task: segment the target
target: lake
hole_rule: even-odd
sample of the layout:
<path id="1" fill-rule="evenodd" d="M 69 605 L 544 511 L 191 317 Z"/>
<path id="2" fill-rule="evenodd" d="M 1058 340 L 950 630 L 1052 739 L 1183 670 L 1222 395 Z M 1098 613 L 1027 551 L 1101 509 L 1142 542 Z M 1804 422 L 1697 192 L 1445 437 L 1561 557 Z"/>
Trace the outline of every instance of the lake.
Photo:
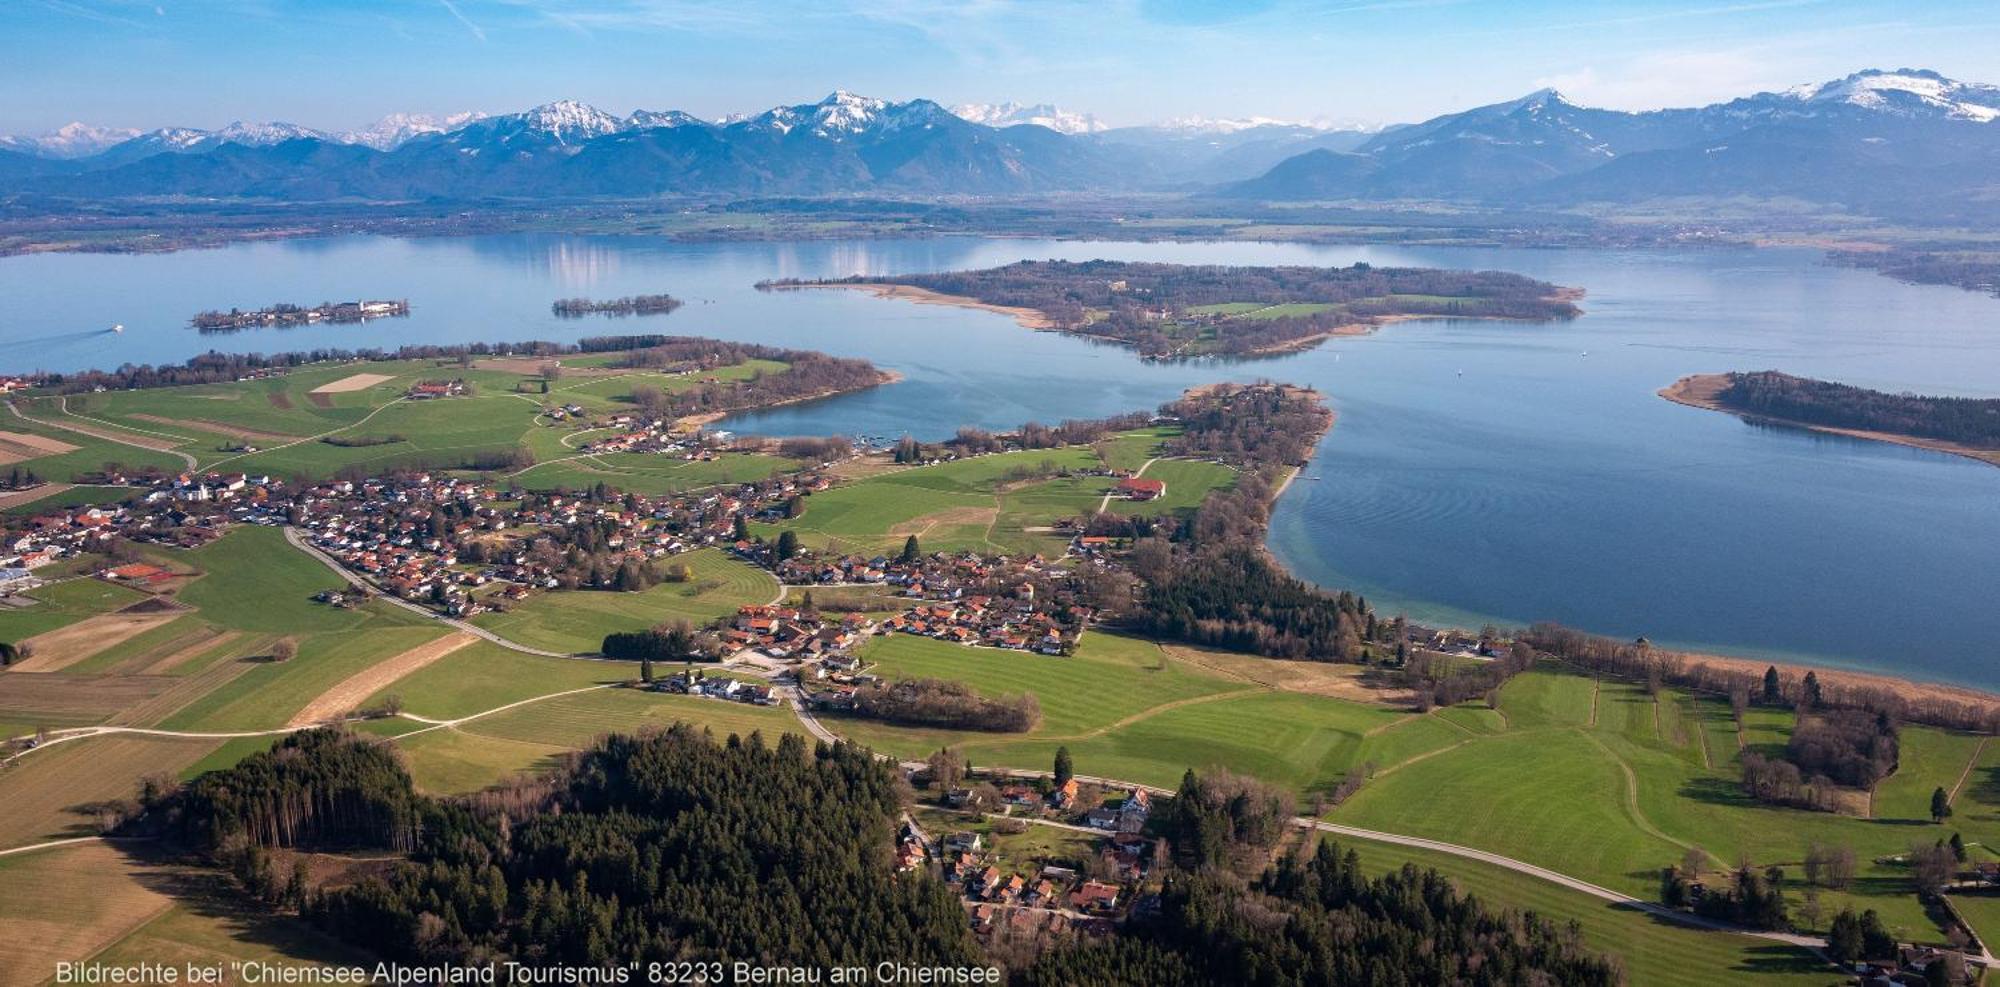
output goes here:
<path id="1" fill-rule="evenodd" d="M 1921 450 L 1768 427 L 1662 401 L 1654 391 L 1689 373 L 1773 369 L 1895 391 L 1994 396 L 2000 377 L 2000 301 L 1952 288 L 1906 286 L 1867 272 L 1824 266 L 1815 250 L 1641 251 L 1423 248 L 1243 243 L 1144 244 L 973 238 L 686 245 L 643 238 L 523 237 L 305 240 L 146 256 L 42 255 L 0 259 L 0 370 L 66 369 L 180 359 L 208 349 L 262 351 L 658 332 L 724 337 L 866 357 L 907 377 L 894 387 L 733 419 L 729 427 L 766 433 L 944 437 L 962 424 L 999 428 L 1152 407 L 1199 383 L 1267 377 L 1319 387 L 1340 415 L 1313 464 L 1276 507 L 1270 546 L 1294 571 L 1323 585 L 1360 590 L 1382 611 L 1467 625 L 1552 619 L 1609 634 L 1726 653 L 1814 661 L 2000 689 L 2000 468 Z M 1123 349 L 1021 328 L 1002 315 L 825 290 L 757 293 L 756 280 L 983 267 L 1025 258 L 1099 258 L 1244 264 L 1413 265 L 1506 270 L 1586 289 L 1584 318 L 1555 325 L 1450 321 L 1407 323 L 1272 360 L 1144 364 Z M 196 310 L 358 298 L 409 298 L 414 313 L 406 319 L 201 336 L 184 325 Z M 554 298 L 664 292 L 689 303 L 669 317 L 561 320 L 549 314 Z"/>

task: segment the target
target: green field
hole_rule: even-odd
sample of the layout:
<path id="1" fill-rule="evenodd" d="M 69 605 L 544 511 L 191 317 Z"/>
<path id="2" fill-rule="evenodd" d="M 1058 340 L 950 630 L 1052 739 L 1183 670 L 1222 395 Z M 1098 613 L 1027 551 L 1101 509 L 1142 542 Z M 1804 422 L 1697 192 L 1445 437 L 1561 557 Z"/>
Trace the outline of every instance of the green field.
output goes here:
<path id="1" fill-rule="evenodd" d="M 753 532 L 770 538 L 789 528 L 809 547 L 866 553 L 895 551 L 914 533 L 924 550 L 1059 555 L 1068 537 L 1047 530 L 1058 519 L 1082 516 L 1098 509 L 1117 481 L 1104 475 L 1055 475 L 1057 471 L 1099 469 L 1109 465 L 1135 469 L 1155 453 L 1165 431 L 1149 429 L 1119 435 L 1090 447 L 1018 451 L 978 456 L 928 466 L 893 470 L 810 496 L 803 516 L 781 523 L 752 525 Z M 1221 465 L 1183 460 L 1159 460 L 1144 475 L 1164 479 L 1169 486 L 1164 499 L 1143 503 L 1111 498 L 1110 509 L 1127 513 L 1191 510 L 1211 491 L 1233 485 L 1236 475 Z"/>
<path id="2" fill-rule="evenodd" d="M 401 698 L 404 711 L 437 720 L 471 715 L 532 697 L 634 678 L 638 671 L 632 663 L 539 657 L 518 652 L 480 639 L 387 686 L 363 704 L 371 706 L 392 695 Z"/>
<path id="3" fill-rule="evenodd" d="M 1673 925 L 1531 876 L 1447 854 L 1331 835 L 1343 850 L 1355 849 L 1367 869 L 1384 872 L 1410 863 L 1446 874 L 1464 891 L 1494 907 L 1528 911 L 1558 923 L 1576 922 L 1588 946 L 1621 958 L 1631 987 L 1697 987 L 1746 981 L 1783 987 L 1833 987 L 1852 981 L 1803 950 L 1748 937 L 1700 931 Z"/>
<path id="4" fill-rule="evenodd" d="M 1108 505 L 1112 512 L 1121 514 L 1160 515 L 1168 512 L 1191 513 L 1211 492 L 1231 488 L 1236 480 L 1236 472 L 1229 467 L 1211 462 L 1177 459 L 1161 459 L 1152 463 L 1141 476 L 1162 481 L 1166 484 L 1165 493 L 1150 501 L 1131 501 L 1114 497 Z"/>
<path id="5" fill-rule="evenodd" d="M 1794 875 L 1811 842 L 1853 847 L 1864 866 L 1852 889 L 1823 895 L 1829 914 L 1846 904 L 1876 908 L 1900 934 L 1934 941 L 1940 934 L 1919 904 L 1900 864 L 1870 862 L 1962 830 L 1968 840 L 2000 836 L 1992 789 L 1969 783 L 1958 804 L 1962 815 L 1943 828 L 1929 824 L 1928 795 L 1938 785 L 1951 788 L 1978 746 L 1977 740 L 1921 727 L 1904 728 L 1904 764 L 1877 792 L 1874 819 L 1778 808 L 1755 803 L 1739 791 L 1732 749 L 1712 750 L 1734 736 L 1714 725 L 1716 701 L 1668 694 L 1658 703 L 1631 684 L 1540 670 L 1515 679 L 1501 692 L 1508 728 L 1379 775 L 1329 818 L 1354 825 L 1434 838 L 1502 853 L 1647 898 L 1657 893 L 1657 870 L 1698 845 L 1721 867 L 1743 859 L 1784 866 Z M 1785 711 L 1752 709 L 1745 730 L 1753 744 L 1781 744 L 1791 725 Z"/>
<path id="6" fill-rule="evenodd" d="M 791 710 L 614 687 L 557 697 L 471 720 L 451 728 L 423 730 L 396 741 L 420 787 L 435 793 L 466 792 L 488 787 L 513 776 L 547 770 L 563 753 L 584 748 L 606 732 L 630 733 L 685 722 L 713 730 L 718 737 L 761 732 L 770 743 L 784 732 L 803 732 Z"/>
<path id="7" fill-rule="evenodd" d="M 50 584 L 22 595 L 19 599 L 33 601 L 31 605 L 19 607 L 0 607 L 0 640 L 16 642 L 95 616 L 115 611 L 145 598 L 144 594 L 95 578 L 83 577 Z"/>
<path id="8" fill-rule="evenodd" d="M 476 614 L 472 622 L 511 640 L 545 650 L 584 654 L 597 652 L 606 633 L 637 630 L 680 618 L 699 624 L 735 612 L 741 605 L 769 603 L 778 592 L 777 581 L 764 571 L 726 557 L 720 549 L 704 549 L 674 557 L 673 562 L 691 567 L 690 580 L 680 583 L 662 583 L 640 592 L 581 591 L 538 593 L 509 605 L 509 612 Z"/>
<path id="9" fill-rule="evenodd" d="M 1370 781 L 1328 818 L 1355 826 L 1420 836 L 1498 852 L 1647 899 L 1657 895 L 1658 871 L 1698 845 L 1717 868 L 1744 860 L 1782 866 L 1796 883 L 1807 847 L 1814 842 L 1852 848 L 1862 865 L 1853 886 L 1822 892 L 1823 922 L 1842 907 L 1875 908 L 1902 937 L 1938 942 L 1943 935 L 1916 899 L 1905 868 L 1886 859 L 1959 832 L 1982 855 L 2000 847 L 2000 746 L 1925 727 L 1905 726 L 1903 764 L 1876 792 L 1873 818 L 1778 808 L 1754 802 L 1740 792 L 1729 708 L 1718 699 L 1665 690 L 1655 698 L 1633 684 L 1544 669 L 1514 678 L 1502 692 L 1498 711 L 1470 705 L 1419 716 L 1316 695 L 1277 691 L 1198 666 L 1174 661 L 1150 644 L 1093 631 L 1076 659 L 1059 659 L 967 648 L 900 636 L 877 640 L 865 654 L 885 677 L 932 676 L 968 682 L 984 696 L 1034 692 L 1044 707 L 1044 722 L 1030 734 L 1004 735 L 902 728 L 850 717 L 824 717 L 837 732 L 904 758 L 953 744 L 975 764 L 1046 769 L 1057 746 L 1068 746 L 1080 773 L 1173 787 L 1187 768 L 1218 767 L 1249 773 L 1310 796 L 1336 785 L 1350 769 L 1372 765 Z M 1752 709 L 1745 732 L 1758 743 L 1779 744 L 1790 731 L 1789 712 Z M 1928 821 L 1928 796 L 1935 787 L 1953 788 L 1966 776 L 1945 827 Z"/>
<path id="10" fill-rule="evenodd" d="M 761 477 L 788 463 L 772 457 L 731 456 L 714 463 L 691 464 L 652 455 L 620 455 L 573 460 L 576 431 L 538 416 L 544 403 L 576 403 L 591 413 L 630 411 L 634 388 L 643 385 L 671 393 L 699 386 L 708 380 L 739 381 L 788 369 L 780 361 L 756 360 L 702 374 L 673 375 L 649 371 L 579 372 L 562 378 L 547 396 L 539 393 L 540 374 L 464 367 L 455 361 L 405 360 L 313 365 L 261 380 L 22 399 L 22 412 L 46 424 L 15 419 L 9 429 L 54 437 L 79 447 L 72 452 L 29 460 L 22 464 L 53 480 L 66 481 L 110 462 L 178 471 L 189 456 L 203 469 L 220 468 L 292 478 L 322 478 L 349 466 L 378 472 L 397 466 L 459 467 L 508 455 L 523 447 L 544 464 L 520 477 L 524 485 L 549 488 L 606 482 L 640 493 L 654 494 Z M 474 389 L 470 396 L 410 402 L 403 395 L 417 379 L 463 378 Z M 313 393 L 360 373 L 389 378 L 358 390 Z M 565 358 L 579 368 L 600 368 L 615 355 Z M 364 445 L 336 445 L 322 438 L 388 440 Z M 95 437 L 72 428 L 91 429 L 112 437 Z"/>

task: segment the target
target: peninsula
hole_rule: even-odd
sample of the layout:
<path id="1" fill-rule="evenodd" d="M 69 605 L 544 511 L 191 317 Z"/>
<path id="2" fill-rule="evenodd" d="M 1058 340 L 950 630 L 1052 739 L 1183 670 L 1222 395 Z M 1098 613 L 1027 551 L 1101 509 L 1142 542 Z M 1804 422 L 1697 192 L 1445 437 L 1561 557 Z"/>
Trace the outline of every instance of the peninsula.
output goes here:
<path id="1" fill-rule="evenodd" d="M 1827 433 L 1898 444 L 1952 454 L 2000 466 L 2000 399 L 1940 397 L 1889 393 L 1771 371 L 1691 375 L 1658 392 L 1661 397 L 1688 406 L 1739 414 L 1760 422 L 1783 424 Z"/>
<path id="2" fill-rule="evenodd" d="M 1474 272 L 1421 268 L 1377 268 L 1361 262 L 1348 267 L 1237 267 L 1091 260 L 1086 262 L 1026 261 L 984 270 L 810 281 L 787 279 L 760 283 L 759 288 L 846 287 L 928 303 L 957 304 L 1010 314 L 1023 325 L 1107 340 L 1133 347 L 1146 359 L 1169 359 L 1213 355 L 1263 355 L 1305 348 L 1331 336 L 1364 333 L 1388 322 L 1418 318 L 1568 319 L 1581 313 L 1574 303 L 1583 292 L 1504 272 Z"/>

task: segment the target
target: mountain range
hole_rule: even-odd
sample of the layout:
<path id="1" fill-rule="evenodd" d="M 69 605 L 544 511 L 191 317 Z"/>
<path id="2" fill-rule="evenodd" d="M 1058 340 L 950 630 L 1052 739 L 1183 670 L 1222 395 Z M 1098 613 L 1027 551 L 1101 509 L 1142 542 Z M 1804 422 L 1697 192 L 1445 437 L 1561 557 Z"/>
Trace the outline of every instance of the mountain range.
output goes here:
<path id="1" fill-rule="evenodd" d="M 1559 208 L 1692 197 L 1794 201 L 1891 217 L 1948 220 L 2000 211 L 2000 87 L 1956 82 L 1930 70 L 1861 71 L 1841 79 L 1699 107 L 1630 112 L 1580 106 L 1551 90 L 1375 132 L 1266 120 L 1181 120 L 1149 127 L 1110 127 L 1086 113 L 1014 104 L 945 106 L 922 98 L 897 103 L 838 91 L 815 103 L 781 106 L 753 115 L 708 121 L 680 111 L 639 111 L 619 116 L 567 99 L 505 115 L 394 116 L 364 131 L 334 135 L 286 123 L 236 124 L 214 131 L 168 128 L 142 133 L 73 125 L 36 138 L 0 138 L 0 180 L 9 192 L 73 198 L 170 197 L 243 198 L 283 201 L 878 194 L 974 196 L 1165 191 L 1271 201 L 1437 200 Z"/>

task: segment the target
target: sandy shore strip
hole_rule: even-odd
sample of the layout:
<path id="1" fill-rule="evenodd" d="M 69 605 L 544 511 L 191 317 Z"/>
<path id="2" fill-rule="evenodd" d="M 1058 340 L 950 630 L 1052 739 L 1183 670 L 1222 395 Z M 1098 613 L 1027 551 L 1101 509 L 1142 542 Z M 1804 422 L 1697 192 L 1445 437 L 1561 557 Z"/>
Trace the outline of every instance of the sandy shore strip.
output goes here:
<path id="1" fill-rule="evenodd" d="M 340 717 L 354 710 L 371 695 L 430 664 L 478 640 L 477 636 L 462 630 L 426 643 L 362 670 L 330 688 L 290 718 L 287 727 L 306 726 Z"/>
<path id="2" fill-rule="evenodd" d="M 2000 712 L 2000 694 L 1969 687 L 1919 681 L 1886 673 L 1864 672 L 1834 667 L 1716 655 L 1706 653 L 1658 651 L 1662 655 L 1680 659 L 1687 666 L 1704 665 L 1761 678 L 1767 668 L 1775 667 L 1787 681 L 1799 681 L 1808 671 L 1813 672 L 1821 683 L 1836 692 L 1842 689 L 1866 689 L 1891 693 L 1913 703 L 1936 702 L 1975 706 L 1992 714 Z"/>
<path id="3" fill-rule="evenodd" d="M 981 310 L 1010 316 L 1020 325 L 1029 329 L 1049 331 L 1061 328 L 1045 314 L 1036 309 L 995 305 L 962 296 L 949 295 L 914 286 L 873 282 L 794 284 L 774 286 L 780 290 L 827 288 L 858 290 L 880 297 L 898 299 L 924 304 Z"/>
<path id="4" fill-rule="evenodd" d="M 393 380 L 394 376 L 370 373 L 357 373 L 322 385 L 311 390 L 309 394 L 329 394 L 344 393 L 362 390 Z"/>
<path id="5" fill-rule="evenodd" d="M 1784 425 L 1822 433 L 1899 445 L 1968 458 L 1991 465 L 2000 466 L 2000 449 L 1989 449 L 1967 446 L 1942 440 L 1873 431 L 1826 426 L 1745 412 L 1725 405 L 1719 399 L 1720 393 L 1730 385 L 1730 374 L 1697 374 L 1684 377 L 1657 392 L 1658 396 L 1681 405 L 1732 414 L 1753 421 Z"/>

